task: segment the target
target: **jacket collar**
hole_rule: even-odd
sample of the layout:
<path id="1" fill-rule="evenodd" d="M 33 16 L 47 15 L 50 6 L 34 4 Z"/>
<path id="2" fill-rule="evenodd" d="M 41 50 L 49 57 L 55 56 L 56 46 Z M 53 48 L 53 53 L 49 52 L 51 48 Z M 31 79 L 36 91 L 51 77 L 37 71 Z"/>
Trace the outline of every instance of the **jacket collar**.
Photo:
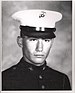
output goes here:
<path id="1" fill-rule="evenodd" d="M 19 63 L 19 65 L 20 65 L 25 68 L 30 70 L 31 71 L 35 71 L 33 70 L 38 71 L 42 71 L 46 69 L 46 60 L 44 64 L 40 66 L 36 66 L 32 64 L 25 61 L 23 57 L 22 57 Z"/>

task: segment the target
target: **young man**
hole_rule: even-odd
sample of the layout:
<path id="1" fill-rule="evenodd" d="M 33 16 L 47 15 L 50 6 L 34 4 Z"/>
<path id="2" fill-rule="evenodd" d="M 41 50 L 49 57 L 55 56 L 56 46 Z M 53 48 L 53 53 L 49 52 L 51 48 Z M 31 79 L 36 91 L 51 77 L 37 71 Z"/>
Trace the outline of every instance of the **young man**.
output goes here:
<path id="1" fill-rule="evenodd" d="M 69 90 L 71 89 L 69 80 L 67 76 L 66 75 L 51 68 L 46 65 L 46 59 L 49 53 L 53 43 L 55 37 L 56 37 L 54 33 L 56 29 L 55 27 L 55 23 L 62 19 L 62 14 L 58 12 L 46 10 L 25 10 L 17 12 L 11 16 L 16 20 L 19 20 L 21 22 L 20 29 L 20 36 L 18 36 L 17 41 L 18 45 L 22 48 L 23 54 L 23 56 L 18 64 L 4 71 L 3 70 L 2 77 L 2 90 Z"/>

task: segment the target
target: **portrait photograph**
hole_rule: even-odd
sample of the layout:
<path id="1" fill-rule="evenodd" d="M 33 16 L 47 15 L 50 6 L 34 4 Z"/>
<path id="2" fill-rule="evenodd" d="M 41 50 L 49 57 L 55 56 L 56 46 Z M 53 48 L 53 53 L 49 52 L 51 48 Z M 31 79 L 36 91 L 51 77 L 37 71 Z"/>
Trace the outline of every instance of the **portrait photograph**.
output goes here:
<path id="1" fill-rule="evenodd" d="M 25 1 L 27 0 L 21 1 L 14 0 L 7 1 L 2 0 L 1 3 L 1 38 L 2 50 L 0 50 L 2 52 L 1 71 L 1 92 L 3 93 L 7 93 L 7 90 L 9 93 L 13 92 L 12 93 L 16 91 L 27 93 L 31 91 L 34 91 L 31 93 L 37 93 L 35 92 L 41 93 L 45 93 L 49 91 L 50 93 L 54 92 L 59 91 L 66 93 L 72 92 L 73 90 L 73 70 L 73 50 L 72 52 L 73 44 L 73 26 L 72 21 L 73 15 L 73 5 L 71 0 L 66 0 L 68 1 L 62 0 L 55 1 L 53 0 L 40 0 L 36 1 L 38 0 L 29 1 L 31 0 Z M 64 92 L 67 91 L 69 92 Z"/>

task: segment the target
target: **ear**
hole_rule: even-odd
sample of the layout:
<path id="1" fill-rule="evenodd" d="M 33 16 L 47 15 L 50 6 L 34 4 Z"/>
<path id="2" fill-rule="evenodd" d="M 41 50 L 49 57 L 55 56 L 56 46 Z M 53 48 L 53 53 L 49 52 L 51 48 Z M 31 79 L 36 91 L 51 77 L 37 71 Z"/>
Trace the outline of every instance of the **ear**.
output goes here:
<path id="1" fill-rule="evenodd" d="M 22 49 L 23 45 L 22 43 L 24 43 L 22 41 L 24 40 L 19 36 L 17 38 L 17 42 L 20 48 L 21 47 Z"/>

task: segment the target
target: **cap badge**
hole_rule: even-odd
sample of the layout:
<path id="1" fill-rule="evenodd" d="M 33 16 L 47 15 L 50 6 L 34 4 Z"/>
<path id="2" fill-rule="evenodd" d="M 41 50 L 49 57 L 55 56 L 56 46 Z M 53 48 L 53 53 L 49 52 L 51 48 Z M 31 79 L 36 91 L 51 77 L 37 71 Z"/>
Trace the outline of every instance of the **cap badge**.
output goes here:
<path id="1" fill-rule="evenodd" d="M 41 15 L 40 13 L 39 18 L 45 17 L 46 12 L 42 11 L 41 10 Z"/>

